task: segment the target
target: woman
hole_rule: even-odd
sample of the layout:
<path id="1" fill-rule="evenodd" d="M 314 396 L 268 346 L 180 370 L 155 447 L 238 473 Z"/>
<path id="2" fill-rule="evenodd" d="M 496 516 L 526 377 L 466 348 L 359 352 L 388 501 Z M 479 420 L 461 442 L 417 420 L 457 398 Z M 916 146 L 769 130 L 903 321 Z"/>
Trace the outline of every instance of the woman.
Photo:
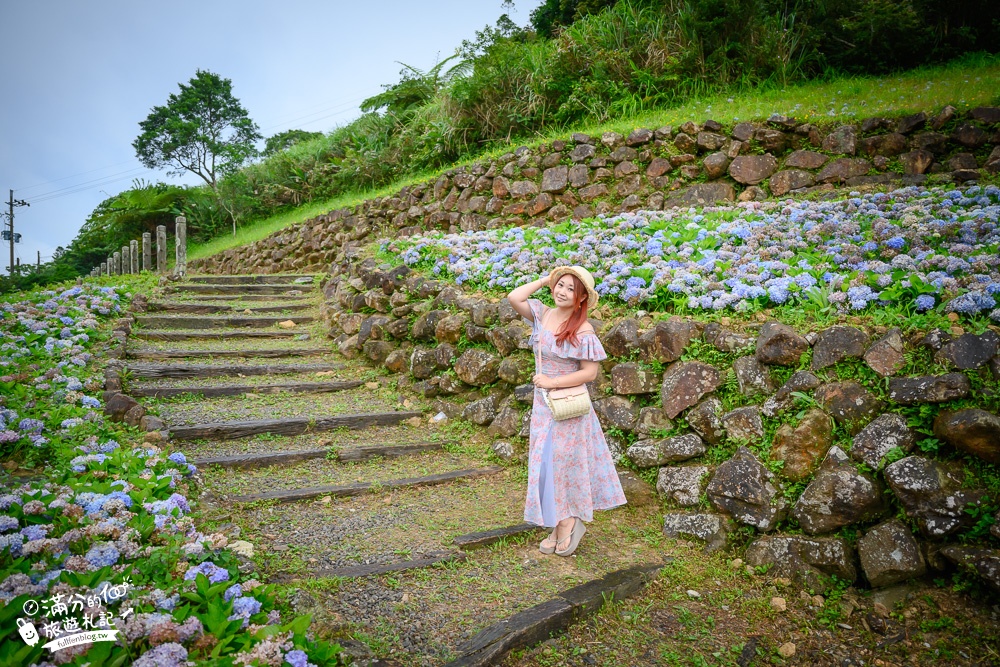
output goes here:
<path id="1" fill-rule="evenodd" d="M 587 310 L 598 302 L 593 277 L 584 267 L 559 267 L 548 276 L 517 288 L 507 296 L 513 308 L 532 325 L 532 343 L 538 365 L 533 380 L 535 388 L 530 429 L 529 474 L 525 513 L 525 521 L 554 529 L 539 545 L 541 553 L 571 556 L 586 530 L 584 522 L 593 520 L 593 510 L 610 509 L 626 502 L 608 446 L 593 408 L 584 416 L 555 421 L 541 391 L 578 386 L 596 379 L 600 362 L 607 356 L 587 318 Z M 545 286 L 550 287 L 556 308 L 550 308 L 529 296 Z"/>

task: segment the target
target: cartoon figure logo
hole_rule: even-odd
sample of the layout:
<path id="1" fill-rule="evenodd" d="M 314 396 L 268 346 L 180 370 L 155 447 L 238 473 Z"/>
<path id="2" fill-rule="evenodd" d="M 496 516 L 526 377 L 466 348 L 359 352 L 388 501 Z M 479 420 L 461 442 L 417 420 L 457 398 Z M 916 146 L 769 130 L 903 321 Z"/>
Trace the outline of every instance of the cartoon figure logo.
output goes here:
<path id="1" fill-rule="evenodd" d="M 39 636 L 35 627 L 32 622 L 18 617 L 17 621 L 19 628 L 19 633 L 23 640 L 30 646 L 35 646 L 39 640 Z"/>

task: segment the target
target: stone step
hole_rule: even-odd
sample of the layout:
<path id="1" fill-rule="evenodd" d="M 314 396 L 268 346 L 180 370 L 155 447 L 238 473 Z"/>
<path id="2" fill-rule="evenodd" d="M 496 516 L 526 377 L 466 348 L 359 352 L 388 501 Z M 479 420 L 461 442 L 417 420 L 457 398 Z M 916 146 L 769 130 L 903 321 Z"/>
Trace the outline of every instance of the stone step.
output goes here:
<path id="1" fill-rule="evenodd" d="M 602 577 L 558 593 L 554 598 L 517 613 L 481 631 L 468 642 L 459 648 L 461 655 L 456 660 L 446 663 L 445 667 L 487 667 L 499 664 L 510 651 L 533 646 L 547 640 L 555 634 L 563 632 L 573 624 L 593 615 L 609 601 L 623 599 L 639 592 L 655 577 L 661 566 L 656 565 L 643 565 L 612 572 Z"/>
<path id="2" fill-rule="evenodd" d="M 207 284 L 242 285 L 253 284 L 288 284 L 304 278 L 312 279 L 312 283 L 303 283 L 308 286 L 318 282 L 316 274 L 262 274 L 260 275 L 231 275 L 227 276 L 211 275 L 189 276 L 185 278 L 186 283 Z"/>
<path id="3" fill-rule="evenodd" d="M 291 321 L 297 325 L 308 324 L 315 322 L 315 317 L 303 315 L 291 316 L 228 316 L 218 317 L 206 316 L 202 317 L 178 315 L 140 315 L 136 317 L 136 324 L 141 327 L 160 329 L 207 329 L 237 327 L 261 328 L 274 326 L 282 322 Z"/>
<path id="4" fill-rule="evenodd" d="M 205 386 L 165 386 L 161 387 L 147 386 L 135 386 L 130 388 L 128 394 L 134 397 L 169 398 L 189 394 L 198 394 L 208 398 L 214 397 L 233 396 L 252 393 L 263 394 L 269 394 L 286 392 L 293 393 L 321 393 L 332 392 L 356 388 L 364 383 L 359 380 L 313 383 L 296 383 L 265 385 Z"/>
<path id="5" fill-rule="evenodd" d="M 455 537 L 452 543 L 462 550 L 472 550 L 489 546 L 507 538 L 533 534 L 544 529 L 531 523 L 522 523 L 517 525 L 485 531 L 475 532 Z"/>
<path id="6" fill-rule="evenodd" d="M 220 341 L 244 339 L 291 339 L 302 333 L 302 331 L 275 329 L 269 330 L 219 331 L 215 332 L 189 331 L 149 330 L 133 330 L 131 336 L 137 339 L 163 341 L 185 341 L 190 340 L 213 341 Z"/>
<path id="7" fill-rule="evenodd" d="M 330 485 L 287 490 L 281 490 L 249 495 L 230 497 L 229 501 L 242 502 L 254 502 L 264 500 L 270 500 L 282 503 L 299 501 L 323 496 L 338 497 L 348 497 L 361 495 L 370 492 L 374 489 L 396 489 L 445 484 L 453 481 L 473 479 L 502 472 L 504 468 L 497 466 L 485 468 L 459 470 L 431 475 L 373 482 L 363 482 L 345 485 Z"/>
<path id="8" fill-rule="evenodd" d="M 325 364 L 249 365 L 222 364 L 218 365 L 152 364 L 132 364 L 126 367 L 132 378 L 143 379 L 176 378 L 190 378 L 284 374 L 301 374 L 341 370 L 344 364 L 323 363 Z"/>
<path id="9" fill-rule="evenodd" d="M 198 424 L 187 426 L 169 426 L 168 430 L 172 439 L 180 440 L 241 438 L 265 433 L 272 434 L 295 435 L 310 432 L 325 431 L 343 428 L 354 430 L 379 425 L 393 425 L 414 417 L 421 417 L 423 413 L 414 411 L 396 411 L 392 412 L 367 413 L 316 417 L 293 417 L 277 419 L 238 421 Z"/>
<path id="10" fill-rule="evenodd" d="M 263 294 L 198 294 L 174 293 L 176 303 L 216 303 L 223 304 L 242 301 L 253 302 L 279 302 L 297 303 L 304 299 L 310 299 L 315 295 L 307 294 L 295 296 L 278 296 Z"/>
<path id="11" fill-rule="evenodd" d="M 161 313 L 210 314 L 228 312 L 244 312 L 248 310 L 252 313 L 266 313 L 307 310 L 316 306 L 313 302 L 296 302 L 283 305 L 252 307 L 241 308 L 228 304 L 188 303 L 169 301 L 154 301 L 147 304 L 147 313 Z"/>
<path id="12" fill-rule="evenodd" d="M 301 296 L 315 290 L 315 284 L 303 285 L 281 284 L 258 284 L 236 285 L 214 284 L 176 284 L 166 290 L 170 294 L 219 294 L 242 295 L 250 294 L 261 295 L 278 295 Z"/>
<path id="13" fill-rule="evenodd" d="M 424 452 L 441 450 L 445 443 L 439 442 L 423 442 L 398 445 L 373 445 L 348 448 L 338 450 L 331 448 L 323 448 L 293 451 L 209 457 L 193 460 L 193 464 L 199 467 L 206 466 L 216 466 L 232 469 L 256 469 L 274 465 L 284 465 L 312 459 L 322 458 L 344 462 L 357 462 L 370 460 L 374 458 L 394 458 Z"/>
<path id="14" fill-rule="evenodd" d="M 311 580 L 318 578 L 358 578 L 426 568 L 442 564 L 465 561 L 468 557 L 464 552 L 443 551 L 429 554 L 425 554 L 423 558 L 407 560 L 384 564 L 367 564 L 337 568 L 326 568 L 309 572 L 305 577 Z M 285 583 L 304 578 L 286 575 L 279 575 L 268 578 L 270 583 Z"/>
<path id="15" fill-rule="evenodd" d="M 318 356 L 331 353 L 331 349 L 323 348 L 287 348 L 283 349 L 209 350 L 127 350 L 127 357 L 135 359 L 160 360 L 198 358 L 272 358 Z"/>

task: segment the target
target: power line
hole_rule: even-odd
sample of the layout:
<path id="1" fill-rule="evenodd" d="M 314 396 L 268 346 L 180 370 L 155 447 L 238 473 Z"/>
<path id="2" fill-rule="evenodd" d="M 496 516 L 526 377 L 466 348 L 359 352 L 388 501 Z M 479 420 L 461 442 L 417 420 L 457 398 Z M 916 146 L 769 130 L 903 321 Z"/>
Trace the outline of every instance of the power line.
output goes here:
<path id="1" fill-rule="evenodd" d="M 136 158 L 134 158 L 127 160 L 102 167 L 100 167 L 70 175 L 49 181 L 44 182 L 21 188 L 16 188 L 20 191 L 28 190 L 47 185 L 63 181 L 72 178 L 119 166 L 124 164 L 137 162 Z"/>
<path id="2" fill-rule="evenodd" d="M 54 190 L 46 192 L 33 196 L 32 199 L 37 201 L 43 198 L 47 198 L 52 195 L 56 195 L 65 191 L 94 183 L 96 188 L 103 181 L 109 181 L 109 179 L 120 180 L 118 177 L 130 177 L 148 170 L 144 167 L 134 167 L 134 168 L 82 182 Z"/>

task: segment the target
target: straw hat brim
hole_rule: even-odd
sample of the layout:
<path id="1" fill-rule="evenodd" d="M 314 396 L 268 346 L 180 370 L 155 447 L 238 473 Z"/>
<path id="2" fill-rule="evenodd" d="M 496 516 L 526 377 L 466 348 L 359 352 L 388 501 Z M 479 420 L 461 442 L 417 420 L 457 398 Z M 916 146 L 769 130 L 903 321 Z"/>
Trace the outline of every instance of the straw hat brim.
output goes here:
<path id="1" fill-rule="evenodd" d="M 560 267 L 552 271 L 550 279 L 550 287 L 554 287 L 555 283 L 564 275 L 571 274 L 577 277 L 587 290 L 588 294 L 588 308 L 594 308 L 598 302 L 599 296 L 593 286 L 594 278 L 590 273 L 581 267 L 571 266 Z M 583 272 L 587 272 L 585 276 Z"/>

